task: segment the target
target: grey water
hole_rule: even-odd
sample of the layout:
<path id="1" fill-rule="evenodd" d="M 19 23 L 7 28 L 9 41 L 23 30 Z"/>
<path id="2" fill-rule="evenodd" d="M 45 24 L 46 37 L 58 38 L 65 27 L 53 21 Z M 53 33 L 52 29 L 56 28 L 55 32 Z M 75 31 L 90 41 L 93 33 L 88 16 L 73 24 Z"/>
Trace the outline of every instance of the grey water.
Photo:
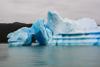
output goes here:
<path id="1" fill-rule="evenodd" d="M 22 47 L 8 47 L 8 44 L 0 44 L 0 67 L 100 67 L 100 46 L 30 46 L 26 47 L 28 46 Z"/>

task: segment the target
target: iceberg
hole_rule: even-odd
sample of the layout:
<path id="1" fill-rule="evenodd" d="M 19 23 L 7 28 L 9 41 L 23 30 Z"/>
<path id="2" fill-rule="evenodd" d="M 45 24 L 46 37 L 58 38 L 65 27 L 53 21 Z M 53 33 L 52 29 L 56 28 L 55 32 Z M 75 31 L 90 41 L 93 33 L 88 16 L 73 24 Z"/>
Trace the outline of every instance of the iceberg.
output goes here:
<path id="1" fill-rule="evenodd" d="M 100 27 L 98 27 L 96 23 L 93 19 L 85 18 L 81 19 L 77 21 L 75 20 L 71 20 L 67 18 L 63 19 L 62 18 L 56 11 L 49 11 L 48 14 L 46 27 L 50 29 L 52 31 L 53 35 L 53 37 L 52 35 L 50 40 L 49 38 L 48 45 L 93 45 L 97 44 L 95 45 L 99 44 L 100 31 Z"/>
<path id="2" fill-rule="evenodd" d="M 8 34 L 7 38 L 10 38 L 8 39 L 9 45 L 10 46 L 31 46 L 32 42 L 32 36 L 29 32 L 29 28 L 25 27 L 22 28 L 14 32 Z"/>
<path id="3" fill-rule="evenodd" d="M 59 13 L 53 10 L 52 10 L 48 12 L 47 15 L 47 22 L 44 26 L 44 19 L 39 19 L 35 22 L 33 24 L 31 28 L 26 28 L 28 27 L 22 28 L 12 33 L 8 34 L 7 38 L 8 37 L 9 38 L 8 43 L 9 41 L 10 46 L 30 46 L 32 43 L 32 37 L 34 37 L 35 38 L 37 43 L 35 44 L 38 45 L 36 44 L 41 45 L 93 45 L 97 46 L 95 45 L 100 45 L 100 28 L 93 19 L 85 18 L 77 20 L 71 20 L 68 18 L 63 19 L 59 14 Z"/>

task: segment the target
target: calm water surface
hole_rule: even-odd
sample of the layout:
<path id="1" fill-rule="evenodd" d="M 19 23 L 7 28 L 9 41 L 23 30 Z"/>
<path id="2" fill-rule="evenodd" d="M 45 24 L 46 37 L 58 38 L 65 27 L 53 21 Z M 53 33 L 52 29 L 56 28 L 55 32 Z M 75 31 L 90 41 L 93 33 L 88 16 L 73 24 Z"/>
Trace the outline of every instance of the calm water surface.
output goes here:
<path id="1" fill-rule="evenodd" d="M 100 46 L 38 46 L 22 47 L 8 47 L 8 44 L 0 44 L 0 67 L 100 67 Z"/>

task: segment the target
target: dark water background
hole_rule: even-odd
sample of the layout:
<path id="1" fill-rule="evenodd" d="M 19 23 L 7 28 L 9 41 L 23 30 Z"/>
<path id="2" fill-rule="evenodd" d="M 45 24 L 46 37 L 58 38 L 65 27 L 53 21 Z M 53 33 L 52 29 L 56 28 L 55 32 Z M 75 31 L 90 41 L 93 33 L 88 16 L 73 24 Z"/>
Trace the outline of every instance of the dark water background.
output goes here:
<path id="1" fill-rule="evenodd" d="M 8 47 L 8 44 L 0 44 L 0 67 L 100 67 L 100 46 L 38 46 L 22 47 Z"/>

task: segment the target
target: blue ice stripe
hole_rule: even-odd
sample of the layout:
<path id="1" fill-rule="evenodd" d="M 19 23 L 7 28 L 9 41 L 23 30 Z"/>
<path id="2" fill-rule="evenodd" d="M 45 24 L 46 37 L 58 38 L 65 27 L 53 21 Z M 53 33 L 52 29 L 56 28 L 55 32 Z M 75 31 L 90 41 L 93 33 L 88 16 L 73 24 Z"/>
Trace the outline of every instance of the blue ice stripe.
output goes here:
<path id="1" fill-rule="evenodd" d="M 81 42 L 77 43 L 49 43 L 46 45 L 57 45 L 55 46 L 63 45 L 63 46 L 76 45 L 76 46 L 79 45 L 85 45 L 83 46 L 93 45 L 96 43 L 92 42 L 86 42 L 82 43 L 84 42 Z M 100 45 L 100 43 L 96 44 L 99 45 Z"/>
<path id="2" fill-rule="evenodd" d="M 97 37 L 87 37 L 89 38 L 52 38 L 52 40 L 81 40 L 82 39 L 82 40 L 86 39 L 90 39 L 90 40 L 99 38 Z"/>
<path id="3" fill-rule="evenodd" d="M 100 35 L 100 32 L 93 32 L 89 33 L 79 33 L 67 34 L 56 34 L 58 35 L 62 35 L 63 37 L 66 36 L 75 36 L 86 35 Z"/>

